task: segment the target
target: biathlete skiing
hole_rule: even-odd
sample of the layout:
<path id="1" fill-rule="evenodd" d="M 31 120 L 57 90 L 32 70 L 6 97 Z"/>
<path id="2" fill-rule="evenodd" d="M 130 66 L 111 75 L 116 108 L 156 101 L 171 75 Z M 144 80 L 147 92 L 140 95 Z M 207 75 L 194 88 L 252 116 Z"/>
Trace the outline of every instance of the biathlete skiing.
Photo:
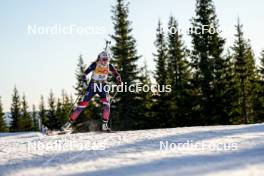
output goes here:
<path id="1" fill-rule="evenodd" d="M 102 123 L 101 129 L 106 132 L 110 132 L 112 131 L 110 127 L 108 127 L 108 123 L 110 114 L 110 103 L 108 95 L 108 92 L 105 91 L 103 87 L 107 85 L 107 78 L 110 71 L 112 72 L 117 82 L 117 84 L 121 84 L 121 79 L 120 75 L 112 64 L 109 63 L 109 57 L 107 52 L 103 51 L 98 55 L 97 60 L 90 65 L 85 71 L 83 77 L 83 81 L 87 83 L 86 76 L 91 72 L 92 72 L 92 76 L 87 88 L 86 94 L 78 104 L 78 105 L 71 114 L 69 118 L 69 120 L 61 129 L 62 132 L 70 129 L 71 125 L 75 122 L 78 117 L 84 110 L 89 104 L 94 95 L 98 94 L 100 97 L 103 104 Z M 101 89 L 97 89 L 96 87 L 102 87 Z"/>

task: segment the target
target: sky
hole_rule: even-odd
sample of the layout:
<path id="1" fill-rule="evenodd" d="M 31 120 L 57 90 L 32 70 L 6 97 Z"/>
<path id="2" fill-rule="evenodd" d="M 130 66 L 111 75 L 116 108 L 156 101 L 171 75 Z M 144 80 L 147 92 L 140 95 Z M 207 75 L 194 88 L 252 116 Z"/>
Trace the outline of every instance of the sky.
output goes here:
<path id="1" fill-rule="evenodd" d="M 75 74 L 76 66 L 79 55 L 82 55 L 86 64 L 89 65 L 103 49 L 105 45 L 105 39 L 110 39 L 109 35 L 114 33 L 113 26 L 111 18 L 112 14 L 111 10 L 113 5 L 115 5 L 115 0 L 16 0 L 0 0 L 0 20 L 1 24 L 0 31 L 0 94 L 2 101 L 4 111 L 10 111 L 11 100 L 14 87 L 16 86 L 19 91 L 20 95 L 25 94 L 30 106 L 34 104 L 38 105 L 41 95 L 47 98 L 51 89 L 57 97 L 63 88 L 68 94 L 74 94 Z M 158 21 L 160 18 L 165 30 L 167 25 L 169 16 L 173 15 L 177 20 L 182 33 L 185 44 L 190 49 L 190 38 L 186 32 L 190 26 L 190 19 L 194 16 L 195 4 L 195 0 L 130 0 L 129 9 L 129 20 L 132 21 L 131 27 L 133 28 L 132 34 L 136 40 L 138 54 L 142 56 L 138 64 L 140 65 L 146 60 L 149 70 L 154 70 L 155 64 L 153 60 L 155 33 Z M 263 24 L 264 14 L 263 8 L 264 4 L 264 0 L 214 0 L 221 30 L 223 36 L 226 40 L 226 48 L 230 47 L 234 40 L 235 26 L 238 16 L 244 28 L 245 37 L 250 39 L 256 58 L 258 58 L 264 46 Z M 74 32 L 70 34 L 56 32 L 52 33 L 43 32 L 43 29 L 47 29 L 55 26 L 55 25 L 65 27 L 71 26 L 89 29 L 87 33 L 82 33 Z M 38 33 L 32 32 L 34 27 L 38 28 Z"/>

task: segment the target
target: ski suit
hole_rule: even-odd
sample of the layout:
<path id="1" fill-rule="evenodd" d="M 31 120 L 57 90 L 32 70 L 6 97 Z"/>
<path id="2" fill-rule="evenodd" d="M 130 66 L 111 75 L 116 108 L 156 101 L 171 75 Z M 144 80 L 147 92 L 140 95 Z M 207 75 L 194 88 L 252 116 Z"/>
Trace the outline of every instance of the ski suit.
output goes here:
<path id="1" fill-rule="evenodd" d="M 110 110 L 110 104 L 108 99 L 107 94 L 103 88 L 103 87 L 107 85 L 107 78 L 110 70 L 113 74 L 117 81 L 121 82 L 121 79 L 119 74 L 115 68 L 112 64 L 108 63 L 106 65 L 102 65 L 98 60 L 97 62 L 93 62 L 85 71 L 84 73 L 85 73 L 84 77 L 91 72 L 93 72 L 91 80 L 88 85 L 87 91 L 81 102 L 80 101 L 77 107 L 71 115 L 69 119 L 71 120 L 69 121 L 75 121 L 83 110 L 87 107 L 90 101 L 93 97 L 94 95 L 98 94 L 100 97 L 103 104 L 103 116 L 102 114 L 103 121 L 107 121 L 109 120 Z M 97 86 L 102 86 L 102 89 L 95 89 L 95 85 L 93 84 L 97 84 Z"/>

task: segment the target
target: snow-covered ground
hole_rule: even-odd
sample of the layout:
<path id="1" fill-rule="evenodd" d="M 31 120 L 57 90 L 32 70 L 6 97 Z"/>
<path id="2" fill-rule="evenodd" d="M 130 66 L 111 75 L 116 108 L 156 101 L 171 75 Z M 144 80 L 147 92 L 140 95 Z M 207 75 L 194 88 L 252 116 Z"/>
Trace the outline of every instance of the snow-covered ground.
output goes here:
<path id="1" fill-rule="evenodd" d="M 237 175 L 237 176 L 248 175 L 252 176 L 264 174 L 264 124 L 256 124 L 254 125 L 224 126 L 193 127 L 132 131 L 109 133 L 85 133 L 56 136 L 46 136 L 39 133 L 0 133 L 0 176 L 11 175 L 64 175 L 68 176 L 73 175 L 112 176 L 139 175 L 170 175 L 174 176 L 179 175 Z"/>

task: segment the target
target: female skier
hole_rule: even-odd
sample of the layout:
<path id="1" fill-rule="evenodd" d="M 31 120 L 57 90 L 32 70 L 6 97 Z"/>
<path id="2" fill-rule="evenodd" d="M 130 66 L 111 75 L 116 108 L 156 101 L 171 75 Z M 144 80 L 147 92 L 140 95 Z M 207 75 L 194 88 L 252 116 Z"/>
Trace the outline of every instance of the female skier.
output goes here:
<path id="1" fill-rule="evenodd" d="M 90 65 L 85 71 L 83 77 L 83 78 L 86 83 L 86 75 L 90 73 L 91 72 L 93 72 L 91 80 L 88 85 L 87 91 L 81 102 L 80 101 L 77 107 L 70 116 L 68 122 L 63 126 L 61 130 L 63 131 L 67 131 L 75 120 L 77 119 L 80 114 L 88 105 L 93 96 L 97 94 L 99 95 L 103 104 L 103 108 L 102 119 L 103 120 L 102 127 L 102 131 L 112 132 L 111 131 L 107 124 L 109 120 L 110 110 L 110 103 L 107 96 L 107 92 L 105 92 L 104 88 L 107 84 L 107 78 L 110 70 L 112 72 L 118 84 L 121 84 L 121 78 L 119 74 L 113 65 L 109 63 L 109 58 L 107 52 L 103 51 L 98 55 L 97 60 Z M 94 84 L 97 84 L 97 87 L 102 87 L 102 89 L 97 89 Z"/>

